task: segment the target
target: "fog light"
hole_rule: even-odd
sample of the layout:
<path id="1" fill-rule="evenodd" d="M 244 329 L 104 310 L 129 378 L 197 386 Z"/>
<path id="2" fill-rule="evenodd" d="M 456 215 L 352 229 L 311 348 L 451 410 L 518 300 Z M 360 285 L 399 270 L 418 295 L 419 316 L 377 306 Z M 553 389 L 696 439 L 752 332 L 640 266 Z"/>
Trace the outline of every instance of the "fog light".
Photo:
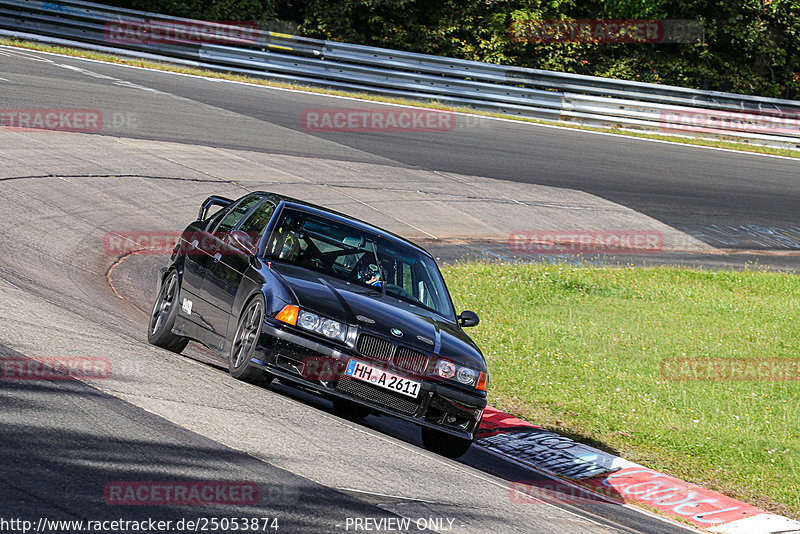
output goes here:
<path id="1" fill-rule="evenodd" d="M 451 424 L 456 422 L 457 421 L 457 417 L 456 416 L 451 414 L 447 414 L 446 418 L 446 422 Z"/>

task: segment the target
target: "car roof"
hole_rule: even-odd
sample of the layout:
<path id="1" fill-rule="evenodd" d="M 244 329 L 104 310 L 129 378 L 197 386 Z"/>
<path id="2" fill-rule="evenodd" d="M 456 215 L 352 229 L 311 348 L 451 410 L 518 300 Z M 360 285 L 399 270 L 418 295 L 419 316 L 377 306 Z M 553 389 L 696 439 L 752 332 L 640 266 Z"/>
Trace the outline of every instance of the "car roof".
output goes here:
<path id="1" fill-rule="evenodd" d="M 262 191 L 254 193 L 263 193 L 267 195 L 274 201 L 287 207 L 308 213 L 322 216 L 357 228 L 364 231 L 375 234 L 390 241 L 394 241 L 414 249 L 432 258 L 430 253 L 418 245 L 398 235 L 380 228 L 364 221 L 325 207 L 284 195 Z"/>

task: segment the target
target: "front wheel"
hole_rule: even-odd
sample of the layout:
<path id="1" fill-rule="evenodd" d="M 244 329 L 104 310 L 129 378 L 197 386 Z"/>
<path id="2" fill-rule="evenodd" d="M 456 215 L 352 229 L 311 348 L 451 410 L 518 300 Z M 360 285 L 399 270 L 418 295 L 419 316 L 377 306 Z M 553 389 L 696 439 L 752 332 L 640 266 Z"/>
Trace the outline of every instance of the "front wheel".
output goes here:
<path id="1" fill-rule="evenodd" d="M 256 297 L 249 302 L 240 316 L 229 354 L 228 361 L 230 374 L 236 379 L 263 386 L 269 385 L 273 377 L 262 370 L 249 365 L 259 338 L 264 318 L 264 300 L 260 297 Z"/>
<path id="2" fill-rule="evenodd" d="M 424 447 L 430 451 L 448 458 L 458 458 L 464 455 L 468 450 L 472 444 L 472 440 L 462 438 L 429 428 L 423 426 L 422 431 L 422 442 Z"/>
<path id="3" fill-rule="evenodd" d="M 188 338 L 174 334 L 172 330 L 178 310 L 177 303 L 180 292 L 180 278 L 177 271 L 171 270 L 162 284 L 152 312 L 148 327 L 148 342 L 155 345 L 177 353 L 182 352 L 189 342 Z"/>

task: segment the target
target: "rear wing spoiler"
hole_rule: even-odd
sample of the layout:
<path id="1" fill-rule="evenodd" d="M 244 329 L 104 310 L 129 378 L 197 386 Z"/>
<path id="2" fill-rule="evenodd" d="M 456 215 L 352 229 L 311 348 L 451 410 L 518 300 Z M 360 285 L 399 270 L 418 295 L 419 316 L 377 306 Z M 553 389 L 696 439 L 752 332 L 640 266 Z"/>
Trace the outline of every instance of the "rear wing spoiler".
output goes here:
<path id="1" fill-rule="evenodd" d="M 209 209 L 213 206 L 217 206 L 226 207 L 233 203 L 234 201 L 225 197 L 211 195 L 203 202 L 199 211 L 197 220 L 205 220 Z"/>

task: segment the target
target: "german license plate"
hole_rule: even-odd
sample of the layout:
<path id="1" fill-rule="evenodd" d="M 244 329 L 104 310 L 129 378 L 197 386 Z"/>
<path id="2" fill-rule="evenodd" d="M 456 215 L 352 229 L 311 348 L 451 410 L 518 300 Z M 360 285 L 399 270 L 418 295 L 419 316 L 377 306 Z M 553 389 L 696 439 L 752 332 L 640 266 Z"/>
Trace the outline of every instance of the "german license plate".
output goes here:
<path id="1" fill-rule="evenodd" d="M 421 383 L 394 374 L 355 360 L 350 360 L 345 374 L 355 379 L 361 380 L 382 388 L 402 394 L 409 397 L 416 398 L 420 392 Z"/>

